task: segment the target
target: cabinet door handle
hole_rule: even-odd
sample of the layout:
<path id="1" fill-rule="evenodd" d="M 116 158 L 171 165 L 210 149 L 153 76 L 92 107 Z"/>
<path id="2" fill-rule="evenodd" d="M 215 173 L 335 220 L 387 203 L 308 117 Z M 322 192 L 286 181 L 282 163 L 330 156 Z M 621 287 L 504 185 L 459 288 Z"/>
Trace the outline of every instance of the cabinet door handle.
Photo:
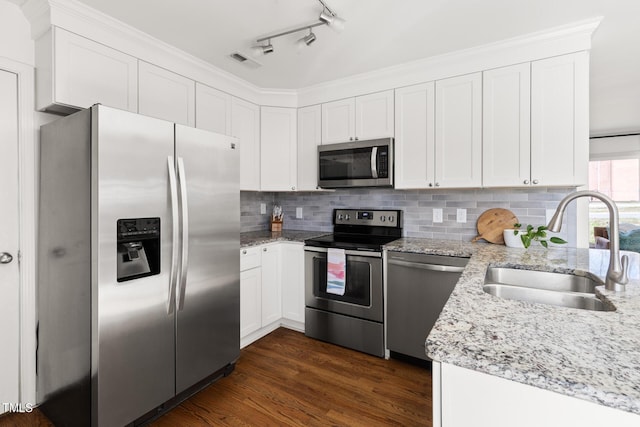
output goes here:
<path id="1" fill-rule="evenodd" d="M 246 254 L 247 252 L 246 248 L 245 250 L 242 251 L 242 254 Z"/>
<path id="2" fill-rule="evenodd" d="M 527 179 L 526 179 L 522 182 L 526 185 L 530 184 L 529 183 L 529 180 Z"/>
<path id="3" fill-rule="evenodd" d="M 267 252 L 267 248 L 265 248 L 267 247 L 263 248 L 263 252 Z"/>
<path id="4" fill-rule="evenodd" d="M 535 179 L 532 181 L 534 185 L 536 185 L 540 182 L 536 179 Z"/>

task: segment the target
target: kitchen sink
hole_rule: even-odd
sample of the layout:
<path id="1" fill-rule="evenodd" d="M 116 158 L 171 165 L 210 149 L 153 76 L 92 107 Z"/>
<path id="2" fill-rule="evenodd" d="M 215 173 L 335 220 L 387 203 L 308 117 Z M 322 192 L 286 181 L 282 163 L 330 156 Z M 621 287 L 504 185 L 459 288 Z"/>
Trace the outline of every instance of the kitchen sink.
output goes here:
<path id="1" fill-rule="evenodd" d="M 614 311 L 615 307 L 605 303 L 596 297 L 594 287 L 604 285 L 601 281 L 595 277 L 558 273 L 498 267 L 491 267 L 487 270 L 483 288 L 484 292 L 504 299 L 517 300 L 573 308 L 597 311 Z"/>

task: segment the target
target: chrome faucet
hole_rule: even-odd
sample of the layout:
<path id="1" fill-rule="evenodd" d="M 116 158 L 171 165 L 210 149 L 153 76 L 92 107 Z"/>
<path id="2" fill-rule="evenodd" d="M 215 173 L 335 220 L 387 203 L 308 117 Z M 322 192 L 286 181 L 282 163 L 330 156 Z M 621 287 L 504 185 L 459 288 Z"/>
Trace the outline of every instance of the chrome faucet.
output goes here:
<path id="1" fill-rule="evenodd" d="M 624 291 L 626 283 L 628 283 L 628 271 L 629 259 L 627 255 L 623 255 L 621 263 L 619 252 L 619 215 L 617 207 L 614 201 L 610 198 L 602 193 L 591 191 L 578 191 L 568 195 L 560 201 L 555 213 L 547 227 L 549 231 L 556 232 L 560 231 L 562 223 L 562 217 L 568 203 L 573 200 L 582 197 L 593 197 L 599 199 L 607 206 L 609 213 L 609 239 L 610 261 L 605 280 L 605 287 L 607 290 L 620 291 Z"/>

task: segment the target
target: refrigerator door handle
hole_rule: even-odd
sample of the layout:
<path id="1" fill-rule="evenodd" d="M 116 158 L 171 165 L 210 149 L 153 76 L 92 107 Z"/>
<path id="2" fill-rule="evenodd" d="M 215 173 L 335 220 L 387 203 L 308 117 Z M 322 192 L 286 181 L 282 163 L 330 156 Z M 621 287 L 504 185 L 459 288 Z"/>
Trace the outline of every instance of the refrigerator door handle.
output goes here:
<path id="1" fill-rule="evenodd" d="M 184 306 L 184 300 L 186 289 L 187 274 L 188 270 L 189 246 L 189 225 L 188 212 L 187 189 L 184 162 L 182 158 L 178 156 L 178 178 L 180 189 L 180 201 L 182 225 L 182 252 L 180 274 L 179 286 L 177 294 L 177 307 L 178 311 L 182 310 Z"/>
<path id="2" fill-rule="evenodd" d="M 168 156 L 167 161 L 169 176 L 170 198 L 172 217 L 172 257 L 170 273 L 169 292 L 167 302 L 167 314 L 171 314 L 174 310 L 175 290 L 178 277 L 179 236 L 179 209 L 178 190 L 174 157 L 172 156 Z"/>

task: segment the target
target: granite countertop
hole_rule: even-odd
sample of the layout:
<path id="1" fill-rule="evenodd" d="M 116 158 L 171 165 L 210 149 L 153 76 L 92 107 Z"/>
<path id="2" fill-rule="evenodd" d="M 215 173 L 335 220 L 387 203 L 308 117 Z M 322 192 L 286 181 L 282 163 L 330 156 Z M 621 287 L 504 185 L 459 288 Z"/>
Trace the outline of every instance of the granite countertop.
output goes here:
<path id="1" fill-rule="evenodd" d="M 313 231 L 289 230 L 285 230 L 278 232 L 272 232 L 268 230 L 261 231 L 240 233 L 240 248 L 254 246 L 281 241 L 304 242 L 304 240 L 316 237 L 322 235 L 331 234 L 327 232 Z"/>
<path id="2" fill-rule="evenodd" d="M 603 286 L 597 288 L 597 295 L 616 306 L 616 311 L 600 312 L 566 308 L 504 299 L 485 293 L 482 288 L 487 266 L 515 267 L 558 272 L 583 274 L 587 272 L 604 279 L 609 262 L 609 250 L 567 248 L 563 247 L 519 249 L 507 248 L 501 245 L 404 238 L 386 245 L 386 250 L 457 256 L 470 256 L 470 260 L 452 294 L 426 341 L 427 354 L 434 360 L 481 372 L 586 400 L 640 415 L 640 253 L 625 252 L 630 258 L 630 281 L 624 292 L 617 293 L 605 290 Z"/>

